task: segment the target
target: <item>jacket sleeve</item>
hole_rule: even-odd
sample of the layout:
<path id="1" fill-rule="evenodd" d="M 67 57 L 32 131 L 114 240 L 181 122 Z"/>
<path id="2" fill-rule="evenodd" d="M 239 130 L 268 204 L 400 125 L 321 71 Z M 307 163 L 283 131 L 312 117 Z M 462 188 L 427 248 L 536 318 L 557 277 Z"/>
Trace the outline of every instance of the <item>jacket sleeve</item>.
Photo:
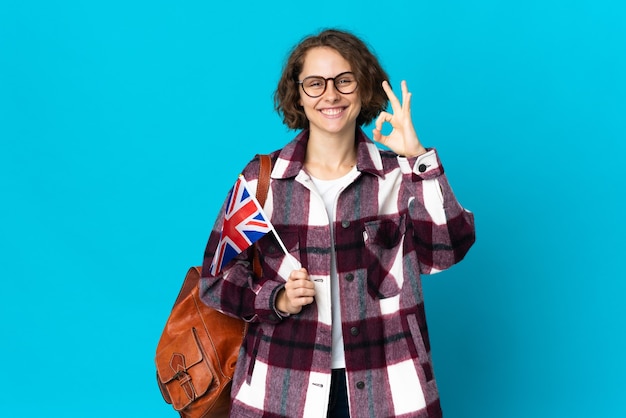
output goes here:
<path id="1" fill-rule="evenodd" d="M 210 267 L 216 254 L 217 247 L 220 239 L 226 205 L 225 201 L 214 224 L 205 249 L 199 288 L 200 299 L 207 305 L 228 315 L 241 318 L 246 321 L 278 322 L 282 319 L 275 309 L 275 299 L 279 290 L 284 287 L 284 281 L 278 278 L 271 279 L 255 277 L 252 267 L 252 255 L 256 248 L 252 245 L 239 254 L 214 276 L 210 272 Z M 245 168 L 243 173 L 248 183 L 251 193 L 255 193 L 258 176 L 259 164 L 256 158 Z"/>
<path id="2" fill-rule="evenodd" d="M 403 175 L 403 182 L 406 187 L 409 204 L 409 213 L 412 221 L 413 239 L 419 263 L 421 274 L 431 274 L 439 272 L 448 268 L 462 260 L 475 241 L 475 234 L 474 215 L 469 211 L 463 208 L 457 200 L 449 184 L 442 165 L 435 149 L 430 149 L 426 154 L 410 159 L 399 157 L 399 161 Z"/>

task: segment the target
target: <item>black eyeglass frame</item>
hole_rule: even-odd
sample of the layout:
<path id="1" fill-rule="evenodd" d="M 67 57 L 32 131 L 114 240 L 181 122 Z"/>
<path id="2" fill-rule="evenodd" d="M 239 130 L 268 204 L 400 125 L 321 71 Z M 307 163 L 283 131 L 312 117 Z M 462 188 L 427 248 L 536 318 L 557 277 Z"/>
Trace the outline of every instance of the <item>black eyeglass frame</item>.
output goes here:
<path id="1" fill-rule="evenodd" d="M 347 74 L 355 75 L 352 71 L 347 71 L 339 74 L 334 77 L 326 78 L 319 76 L 310 76 L 306 77 L 302 80 L 296 81 L 302 88 L 303 92 L 308 96 L 312 98 L 317 98 L 322 96 L 325 92 L 328 86 L 328 82 L 332 81 L 335 88 L 339 93 L 344 94 L 351 94 L 355 92 L 358 86 L 358 82 L 354 76 L 354 82 L 355 86 L 353 90 L 346 93 L 341 91 L 337 85 L 336 80 Z M 307 92 L 304 87 L 304 82 L 308 79 L 312 78 L 319 79 L 324 81 L 324 87 L 321 93 L 317 95 L 312 95 Z"/>

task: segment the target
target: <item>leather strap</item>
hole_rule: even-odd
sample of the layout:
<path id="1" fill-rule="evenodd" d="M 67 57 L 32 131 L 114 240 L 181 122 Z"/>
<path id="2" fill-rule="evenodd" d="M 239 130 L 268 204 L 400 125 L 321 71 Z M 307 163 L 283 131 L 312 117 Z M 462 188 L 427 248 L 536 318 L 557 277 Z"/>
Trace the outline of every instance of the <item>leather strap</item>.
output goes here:
<path id="1" fill-rule="evenodd" d="M 259 175 L 257 189 L 256 193 L 256 197 L 261 206 L 263 207 L 268 193 L 270 179 L 271 169 L 271 159 L 269 155 L 264 154 L 259 156 L 260 162 Z"/>
<path id="2" fill-rule="evenodd" d="M 270 156 L 262 153 L 259 157 L 260 162 L 258 182 L 257 184 L 256 197 L 259 204 L 263 207 L 268 194 L 272 162 Z M 252 262 L 253 266 L 253 272 L 258 277 L 262 277 L 262 267 L 260 261 L 256 244 L 255 245 Z"/>

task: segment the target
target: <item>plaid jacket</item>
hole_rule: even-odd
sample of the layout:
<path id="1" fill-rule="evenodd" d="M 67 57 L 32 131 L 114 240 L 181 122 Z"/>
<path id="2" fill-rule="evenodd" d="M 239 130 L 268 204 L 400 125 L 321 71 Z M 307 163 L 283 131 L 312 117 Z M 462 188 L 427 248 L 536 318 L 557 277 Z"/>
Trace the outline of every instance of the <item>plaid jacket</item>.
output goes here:
<path id="1" fill-rule="evenodd" d="M 300 314 L 282 318 L 275 309 L 274 299 L 292 268 L 285 255 L 270 233 L 257 242 L 264 272 L 262 278 L 253 277 L 249 250 L 239 255 L 215 278 L 208 272 L 219 239 L 223 216 L 223 207 L 213 228 L 206 248 L 200 290 L 205 303 L 226 313 L 249 321 L 249 330 L 242 347 L 233 382 L 231 415 L 235 417 L 325 417 L 329 398 L 331 351 L 331 297 L 330 293 L 331 227 L 332 221 L 339 281 L 348 391 L 351 417 L 442 417 L 432 365 L 420 275 L 434 273 L 448 268 L 463 258 L 475 240 L 473 215 L 459 205 L 449 185 L 436 151 L 432 149 L 422 156 L 408 159 L 379 149 L 358 129 L 357 170 L 351 183 L 340 194 L 336 203 L 336 219 L 329 220 L 324 204 L 303 168 L 308 132 L 304 131 L 282 149 L 271 154 L 274 162 L 265 210 L 289 252 L 309 273 L 316 286 L 316 302 L 305 307 Z M 254 192 L 256 188 L 259 162 L 256 157 L 242 171 Z"/>

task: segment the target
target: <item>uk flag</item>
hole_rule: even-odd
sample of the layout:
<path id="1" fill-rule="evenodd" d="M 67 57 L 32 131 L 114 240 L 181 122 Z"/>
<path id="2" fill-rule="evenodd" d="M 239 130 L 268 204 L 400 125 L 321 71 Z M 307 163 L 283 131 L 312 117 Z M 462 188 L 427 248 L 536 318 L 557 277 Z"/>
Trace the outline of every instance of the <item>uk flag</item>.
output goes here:
<path id="1" fill-rule="evenodd" d="M 226 264 L 236 256 L 253 244 L 263 236 L 272 230 L 271 224 L 267 219 L 257 199 L 249 192 L 245 178 L 241 174 L 230 192 L 227 202 L 220 239 L 210 269 L 212 275 L 217 275 Z"/>

